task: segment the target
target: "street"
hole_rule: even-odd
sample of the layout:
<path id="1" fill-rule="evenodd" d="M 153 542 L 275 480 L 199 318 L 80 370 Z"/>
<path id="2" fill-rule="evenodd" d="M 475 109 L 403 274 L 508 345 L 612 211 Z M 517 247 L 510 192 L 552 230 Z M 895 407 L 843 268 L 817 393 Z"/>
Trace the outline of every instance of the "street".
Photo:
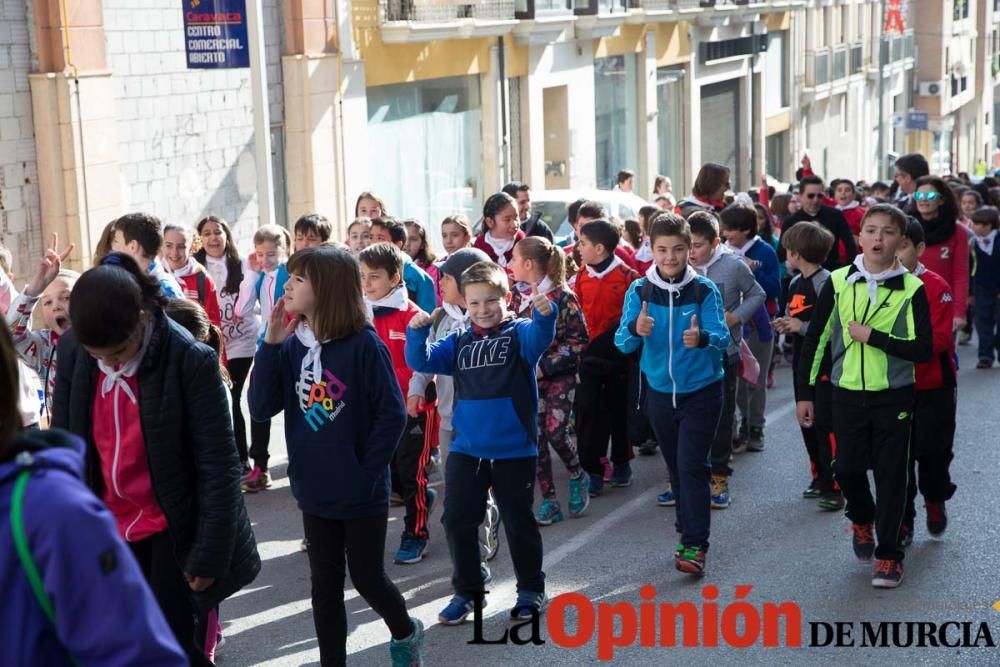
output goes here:
<path id="1" fill-rule="evenodd" d="M 842 664 L 999 664 L 1000 654 L 980 637 L 979 648 L 917 647 L 916 632 L 910 648 L 862 648 L 862 621 L 970 622 L 973 642 L 982 622 L 988 623 L 994 641 L 1000 641 L 1000 613 L 990 608 L 1000 597 L 997 585 L 1000 501 L 994 494 L 1000 474 L 1000 450 L 997 446 L 999 370 L 975 370 L 975 347 L 961 347 L 958 426 L 952 475 L 960 490 L 948 504 L 950 526 L 941 541 L 928 537 L 921 498 L 917 499 L 916 535 L 905 561 L 905 579 L 898 590 L 873 590 L 870 566 L 857 563 L 851 551 L 849 524 L 841 513 L 823 512 L 800 494 L 809 482 L 807 458 L 795 419 L 789 366 L 780 364 L 768 402 L 765 452 L 740 454 L 735 458 L 731 509 L 712 512 L 712 538 L 704 580 L 684 575 L 673 569 L 674 509 L 655 506 L 666 473 L 660 455 L 633 460 L 634 482 L 630 488 L 608 490 L 593 501 L 584 516 L 542 528 L 549 599 L 568 592 L 582 592 L 593 604 L 623 602 L 639 610 L 641 586 L 654 585 L 656 604 L 691 601 L 701 610 L 705 604 L 703 586 L 717 585 L 719 617 L 736 596 L 736 586 L 753 586 L 745 600 L 761 611 L 766 603 L 796 602 L 802 613 L 801 648 L 765 648 L 763 637 L 748 648 L 733 648 L 719 638 L 719 648 L 649 648 L 635 645 L 614 650 L 615 664 L 660 665 L 679 660 L 684 664 L 814 664 L 820 661 Z M 221 666 L 318 664 L 319 657 L 310 609 L 307 556 L 298 549 L 302 536 L 301 520 L 284 474 L 284 446 L 280 419 L 273 423 L 271 490 L 246 497 L 264 565 L 256 582 L 225 603 L 221 612 L 226 642 L 217 656 Z M 440 499 L 431 521 L 429 556 L 418 565 L 392 565 L 402 523 L 402 508 L 392 508 L 386 546 L 387 572 L 406 597 L 410 612 L 426 624 L 425 665 L 573 665 L 598 663 L 596 637 L 576 650 L 555 645 L 542 618 L 542 645 L 467 645 L 473 637 L 473 624 L 447 628 L 436 624 L 437 612 L 450 600 L 450 563 L 442 533 Z M 388 630 L 347 581 L 349 665 L 388 665 Z M 505 541 L 492 566 L 493 576 L 483 627 L 484 639 L 497 640 L 509 626 L 505 614 L 516 598 L 513 573 Z M 833 626 L 837 621 L 853 621 L 853 646 L 809 647 L 820 621 Z M 562 499 L 567 498 L 566 472 L 556 457 L 554 467 Z M 566 634 L 575 634 L 576 611 L 566 613 Z M 951 642 L 962 638 L 961 630 L 948 631 Z M 441 474 L 435 473 L 431 483 L 441 490 Z"/>

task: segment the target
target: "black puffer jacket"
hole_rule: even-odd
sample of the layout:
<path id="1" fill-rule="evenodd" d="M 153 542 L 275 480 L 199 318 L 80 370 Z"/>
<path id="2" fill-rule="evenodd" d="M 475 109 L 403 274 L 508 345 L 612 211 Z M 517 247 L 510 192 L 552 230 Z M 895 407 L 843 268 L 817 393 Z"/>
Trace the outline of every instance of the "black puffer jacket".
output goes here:
<path id="1" fill-rule="evenodd" d="M 253 581 L 262 566 L 239 486 L 239 465 L 226 389 L 221 378 L 216 353 L 194 340 L 188 332 L 161 313 L 155 317 L 149 345 L 138 372 L 138 399 L 148 465 L 155 497 L 166 518 L 180 567 L 190 575 L 217 579 L 209 589 L 195 596 L 205 609 L 212 607 Z M 92 433 L 92 411 L 98 373 L 96 361 L 80 347 L 71 330 L 60 340 L 52 425 L 79 435 L 87 441 L 86 483 L 102 498 L 104 482 Z"/>

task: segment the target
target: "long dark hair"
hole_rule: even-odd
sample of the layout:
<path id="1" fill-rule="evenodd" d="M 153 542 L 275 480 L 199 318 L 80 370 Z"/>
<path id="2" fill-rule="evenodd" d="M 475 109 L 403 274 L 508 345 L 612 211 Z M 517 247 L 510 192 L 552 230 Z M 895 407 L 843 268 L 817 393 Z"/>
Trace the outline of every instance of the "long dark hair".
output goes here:
<path id="1" fill-rule="evenodd" d="M 222 291 L 231 294 L 238 294 L 243 279 L 242 262 L 234 240 L 233 233 L 226 221 L 219 217 L 212 215 L 203 218 L 198 222 L 196 228 L 199 236 L 207 223 L 214 223 L 222 229 L 226 236 L 225 258 L 227 270 L 227 279 Z M 194 254 L 194 258 L 203 266 L 207 266 L 207 253 L 203 246 Z"/>
<path id="2" fill-rule="evenodd" d="M 928 185 L 934 188 L 939 194 L 942 199 L 942 203 L 938 210 L 938 219 L 948 222 L 957 221 L 960 216 L 960 210 L 953 192 L 941 178 L 934 176 L 922 176 L 916 180 L 916 188 L 918 189 L 923 186 Z M 919 214 L 914 200 L 910 213 L 919 219 Z"/>
<path id="3" fill-rule="evenodd" d="M 120 252 L 108 254 L 100 265 L 84 272 L 76 283 L 70 305 L 70 317 L 75 335 L 80 344 L 95 348 L 106 348 L 122 344 L 138 329 L 143 315 L 154 315 L 161 312 L 167 300 L 158 281 L 140 268 L 130 256 Z"/>
<path id="4" fill-rule="evenodd" d="M 207 345 L 215 351 L 220 361 L 220 369 L 224 382 L 231 387 L 232 383 L 227 370 L 222 362 L 224 355 L 224 342 L 223 335 L 220 329 L 210 321 L 204 308 L 197 302 L 184 298 L 169 299 L 164 309 L 169 318 L 191 333 L 196 340 Z"/>
<path id="5" fill-rule="evenodd" d="M 5 453 L 13 440 L 22 428 L 21 415 L 19 408 L 19 377 L 18 356 L 8 327 L 4 326 L 0 330 L 0 460 L 6 459 Z"/>
<path id="6" fill-rule="evenodd" d="M 775 238 L 774 231 L 773 220 L 770 213 L 766 207 L 761 204 L 757 203 L 754 206 L 755 210 L 758 215 L 763 215 L 766 221 L 763 229 L 758 231 L 758 235 L 765 241 L 770 244 L 773 244 Z"/>

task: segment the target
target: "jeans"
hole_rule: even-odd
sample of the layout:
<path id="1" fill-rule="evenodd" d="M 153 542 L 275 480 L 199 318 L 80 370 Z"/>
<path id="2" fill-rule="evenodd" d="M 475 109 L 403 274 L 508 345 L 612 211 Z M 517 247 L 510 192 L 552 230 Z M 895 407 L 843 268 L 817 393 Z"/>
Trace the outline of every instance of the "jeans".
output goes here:
<path id="1" fill-rule="evenodd" d="M 1000 336 L 998 336 L 997 328 L 1000 323 L 1000 292 L 991 289 L 981 288 L 977 286 L 974 291 L 975 297 L 975 317 L 976 323 L 975 327 L 979 337 L 979 359 L 992 361 L 996 359 L 1000 350 Z"/>
<path id="2" fill-rule="evenodd" d="M 723 381 L 718 381 L 694 392 L 677 395 L 675 409 L 673 395 L 650 389 L 647 394 L 645 406 L 668 469 L 672 488 L 677 497 L 675 525 L 684 546 L 700 546 L 708 549 L 710 526 L 710 481 L 711 469 L 710 456 L 723 406 Z"/>

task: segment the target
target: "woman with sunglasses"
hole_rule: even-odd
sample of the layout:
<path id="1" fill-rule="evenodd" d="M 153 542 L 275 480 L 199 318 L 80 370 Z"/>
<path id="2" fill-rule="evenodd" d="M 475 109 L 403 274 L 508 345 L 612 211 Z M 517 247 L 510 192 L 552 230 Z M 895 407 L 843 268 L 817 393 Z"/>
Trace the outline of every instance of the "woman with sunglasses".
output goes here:
<path id="1" fill-rule="evenodd" d="M 960 209 L 952 191 L 942 179 L 934 176 L 922 176 L 916 182 L 917 189 L 912 196 L 913 205 L 909 212 L 919 220 L 924 229 L 926 249 L 920 260 L 925 267 L 943 277 L 948 283 L 955 301 L 953 330 L 957 331 L 964 328 L 969 289 L 969 238 L 966 229 L 958 224 Z"/>

